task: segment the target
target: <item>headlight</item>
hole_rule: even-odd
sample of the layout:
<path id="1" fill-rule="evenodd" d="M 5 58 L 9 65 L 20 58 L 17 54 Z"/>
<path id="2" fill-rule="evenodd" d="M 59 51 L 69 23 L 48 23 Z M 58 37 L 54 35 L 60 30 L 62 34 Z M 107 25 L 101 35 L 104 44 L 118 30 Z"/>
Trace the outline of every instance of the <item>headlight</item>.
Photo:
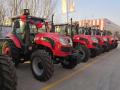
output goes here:
<path id="1" fill-rule="evenodd" d="M 103 39 L 105 42 L 109 40 L 107 38 L 103 38 Z"/>
<path id="2" fill-rule="evenodd" d="M 98 39 L 96 37 L 92 37 L 92 39 L 94 43 L 98 43 Z"/>
<path id="3" fill-rule="evenodd" d="M 111 38 L 111 41 L 115 40 L 113 39 L 115 38 Z"/>
<path id="4" fill-rule="evenodd" d="M 62 45 L 68 45 L 67 41 L 63 38 L 61 36 L 60 41 Z"/>
<path id="5" fill-rule="evenodd" d="M 73 46 L 73 42 L 71 38 L 69 38 L 69 43 L 72 47 Z"/>
<path id="6" fill-rule="evenodd" d="M 69 45 L 73 46 L 73 42 L 72 42 L 71 38 L 67 39 L 60 37 L 60 41 L 62 45 Z"/>
<path id="7" fill-rule="evenodd" d="M 35 36 L 34 41 L 37 40 L 45 40 L 45 38 L 43 37 L 36 37 Z"/>

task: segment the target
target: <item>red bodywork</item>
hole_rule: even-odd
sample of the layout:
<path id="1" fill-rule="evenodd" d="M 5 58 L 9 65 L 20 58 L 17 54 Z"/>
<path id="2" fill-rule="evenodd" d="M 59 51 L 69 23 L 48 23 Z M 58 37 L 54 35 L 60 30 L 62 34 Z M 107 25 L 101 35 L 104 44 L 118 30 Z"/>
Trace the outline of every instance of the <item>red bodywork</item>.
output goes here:
<path id="1" fill-rule="evenodd" d="M 34 42 L 36 45 L 46 47 L 50 49 L 51 52 L 52 50 L 53 55 L 56 56 L 60 57 L 64 57 L 68 56 L 72 54 L 72 51 L 70 51 L 70 47 L 71 49 L 72 47 L 69 43 L 66 45 L 62 45 L 61 40 L 60 42 L 60 38 L 68 39 L 70 37 L 64 36 L 63 36 L 58 33 L 45 32 L 43 33 L 39 33 L 35 35 Z M 47 22 L 44 22 L 44 23 L 40 21 L 39 20 L 39 19 L 35 17 L 31 17 L 29 21 L 29 23 L 32 23 L 30 24 L 36 25 L 37 28 L 40 28 L 44 25 L 42 24 L 47 24 Z M 9 37 L 14 43 L 17 48 L 21 48 L 21 43 L 19 39 L 18 39 L 16 35 L 12 34 L 8 34 L 7 37 Z M 26 22 L 27 18 L 26 17 L 28 16 L 24 15 L 21 15 L 23 16 L 20 16 L 16 18 L 15 19 L 20 19 L 24 22 Z M 50 41 L 44 40 L 44 38 L 48 38 L 49 39 L 55 43 L 54 47 L 52 46 Z M 39 21 L 37 21 L 33 20 L 35 19 Z M 64 49 L 67 51 L 62 50 Z M 14 20 L 14 18 L 12 19 Z"/>
<path id="2" fill-rule="evenodd" d="M 20 40 L 16 37 L 17 36 L 11 33 L 9 33 L 6 37 L 10 38 L 14 43 L 17 48 L 21 48 L 21 44 Z"/>
<path id="3" fill-rule="evenodd" d="M 54 56 L 63 57 L 67 57 L 65 56 L 71 55 L 71 52 L 64 52 L 60 49 L 62 48 L 60 47 L 71 48 L 73 47 L 69 45 L 62 45 L 60 42 L 60 37 L 64 38 L 62 37 L 66 38 L 66 35 L 65 37 L 60 35 L 61 34 L 55 33 L 40 33 L 36 35 L 34 41 L 37 45 L 41 45 L 47 47 L 53 52 Z M 55 44 L 55 45 L 53 48 L 52 45 L 50 43 L 42 39 L 46 37 L 49 38 L 53 40 Z"/>
<path id="4" fill-rule="evenodd" d="M 109 40 L 109 44 L 112 45 L 114 40 L 113 36 L 109 36 L 105 35 L 107 36 L 102 36 L 108 39 Z"/>
<path id="5" fill-rule="evenodd" d="M 98 35 L 94 35 L 94 37 L 96 37 L 98 39 L 99 43 L 99 45 L 103 46 L 105 44 L 102 36 Z"/>
<path id="6" fill-rule="evenodd" d="M 79 43 L 84 45 L 88 48 L 90 49 L 95 48 L 97 48 L 92 44 L 94 43 L 92 39 L 91 40 L 91 35 L 86 35 L 83 34 L 79 35 L 74 35 L 73 40 L 74 43 Z M 87 40 L 87 43 L 86 41 L 81 39 L 82 38 L 83 38 Z"/>
<path id="7" fill-rule="evenodd" d="M 35 44 L 43 46 L 48 48 L 53 52 L 54 56 L 63 57 L 65 57 L 71 55 L 72 52 L 65 52 L 61 50 L 61 47 L 68 48 L 72 48 L 72 46 L 70 45 L 62 45 L 60 42 L 60 37 L 65 38 L 63 39 L 67 39 L 70 37 L 64 36 L 59 35 L 61 34 L 55 33 L 48 33 L 44 32 L 46 33 L 40 33 L 35 36 L 34 40 Z M 11 33 L 10 33 L 6 36 L 12 40 L 17 48 L 21 48 L 21 43 L 19 39 L 14 35 Z M 55 45 L 54 49 L 51 44 L 49 44 L 51 43 L 42 39 L 43 38 L 45 37 L 46 39 L 46 37 L 52 39 L 54 41 Z"/>

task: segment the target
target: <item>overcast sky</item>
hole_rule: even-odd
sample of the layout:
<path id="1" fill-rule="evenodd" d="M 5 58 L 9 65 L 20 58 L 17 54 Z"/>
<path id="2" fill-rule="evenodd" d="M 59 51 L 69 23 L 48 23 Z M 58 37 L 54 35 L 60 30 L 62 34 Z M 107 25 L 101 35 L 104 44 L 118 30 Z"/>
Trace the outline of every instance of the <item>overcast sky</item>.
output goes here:
<path id="1" fill-rule="evenodd" d="M 120 0 L 75 0 L 75 5 L 76 5 L 75 9 L 76 8 L 74 13 L 70 13 L 69 16 L 69 20 L 71 17 L 75 20 L 77 20 L 89 18 L 107 18 L 114 22 L 115 23 L 119 25 L 120 25 Z M 65 21 L 66 15 L 61 15 L 62 13 L 61 4 L 61 0 L 58 0 L 58 1 L 55 13 L 55 18 L 58 23 L 63 22 Z"/>

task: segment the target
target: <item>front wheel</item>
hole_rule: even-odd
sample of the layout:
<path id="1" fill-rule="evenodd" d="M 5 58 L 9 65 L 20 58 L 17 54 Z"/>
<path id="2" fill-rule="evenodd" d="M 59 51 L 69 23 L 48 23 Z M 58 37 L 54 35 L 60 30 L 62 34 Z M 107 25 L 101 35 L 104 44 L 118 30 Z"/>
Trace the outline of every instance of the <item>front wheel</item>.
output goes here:
<path id="1" fill-rule="evenodd" d="M 76 59 L 72 56 L 70 56 L 70 57 L 66 59 L 62 62 L 61 63 L 62 67 L 66 69 L 72 69 L 76 67 L 77 63 L 77 59 Z"/>
<path id="2" fill-rule="evenodd" d="M 100 45 L 98 45 L 99 51 L 98 50 L 98 55 L 103 53 L 104 52 L 104 48 Z"/>
<path id="3" fill-rule="evenodd" d="M 53 63 L 50 55 L 44 50 L 38 50 L 33 53 L 31 58 L 32 58 L 31 66 L 32 72 L 36 79 L 43 82 L 48 80 L 52 77 L 54 70 Z"/>
<path id="4" fill-rule="evenodd" d="M 106 52 L 109 52 L 110 51 L 110 47 L 109 43 L 105 42 L 105 43 L 104 49 L 105 47 L 104 51 Z"/>
<path id="5" fill-rule="evenodd" d="M 81 60 L 83 62 L 87 62 L 89 60 L 90 56 L 90 51 L 86 46 L 82 45 L 76 47 L 80 48 Z"/>
<path id="6" fill-rule="evenodd" d="M 91 58 L 93 58 L 97 56 L 97 51 L 94 49 L 90 49 L 91 54 Z"/>
<path id="7" fill-rule="evenodd" d="M 118 47 L 118 43 L 115 43 L 114 48 L 114 49 Z"/>

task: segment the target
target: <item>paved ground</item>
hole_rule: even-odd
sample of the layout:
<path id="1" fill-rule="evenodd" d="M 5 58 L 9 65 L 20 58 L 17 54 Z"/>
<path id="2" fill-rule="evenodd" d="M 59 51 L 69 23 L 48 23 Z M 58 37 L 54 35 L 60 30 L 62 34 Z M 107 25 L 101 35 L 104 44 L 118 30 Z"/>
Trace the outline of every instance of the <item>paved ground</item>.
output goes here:
<path id="1" fill-rule="evenodd" d="M 60 65 L 56 65 L 55 68 L 55 72 L 53 77 L 47 82 L 43 83 L 36 80 L 35 79 L 32 74 L 30 69 L 30 65 L 28 64 L 20 65 L 17 70 L 18 78 L 18 90 L 120 90 L 120 45 L 118 48 L 111 51 L 107 53 L 101 54 L 102 55 L 95 57 L 97 58 L 90 59 L 88 63 L 83 63 L 77 66 L 75 69 L 71 70 L 67 70 L 63 69 Z"/>

